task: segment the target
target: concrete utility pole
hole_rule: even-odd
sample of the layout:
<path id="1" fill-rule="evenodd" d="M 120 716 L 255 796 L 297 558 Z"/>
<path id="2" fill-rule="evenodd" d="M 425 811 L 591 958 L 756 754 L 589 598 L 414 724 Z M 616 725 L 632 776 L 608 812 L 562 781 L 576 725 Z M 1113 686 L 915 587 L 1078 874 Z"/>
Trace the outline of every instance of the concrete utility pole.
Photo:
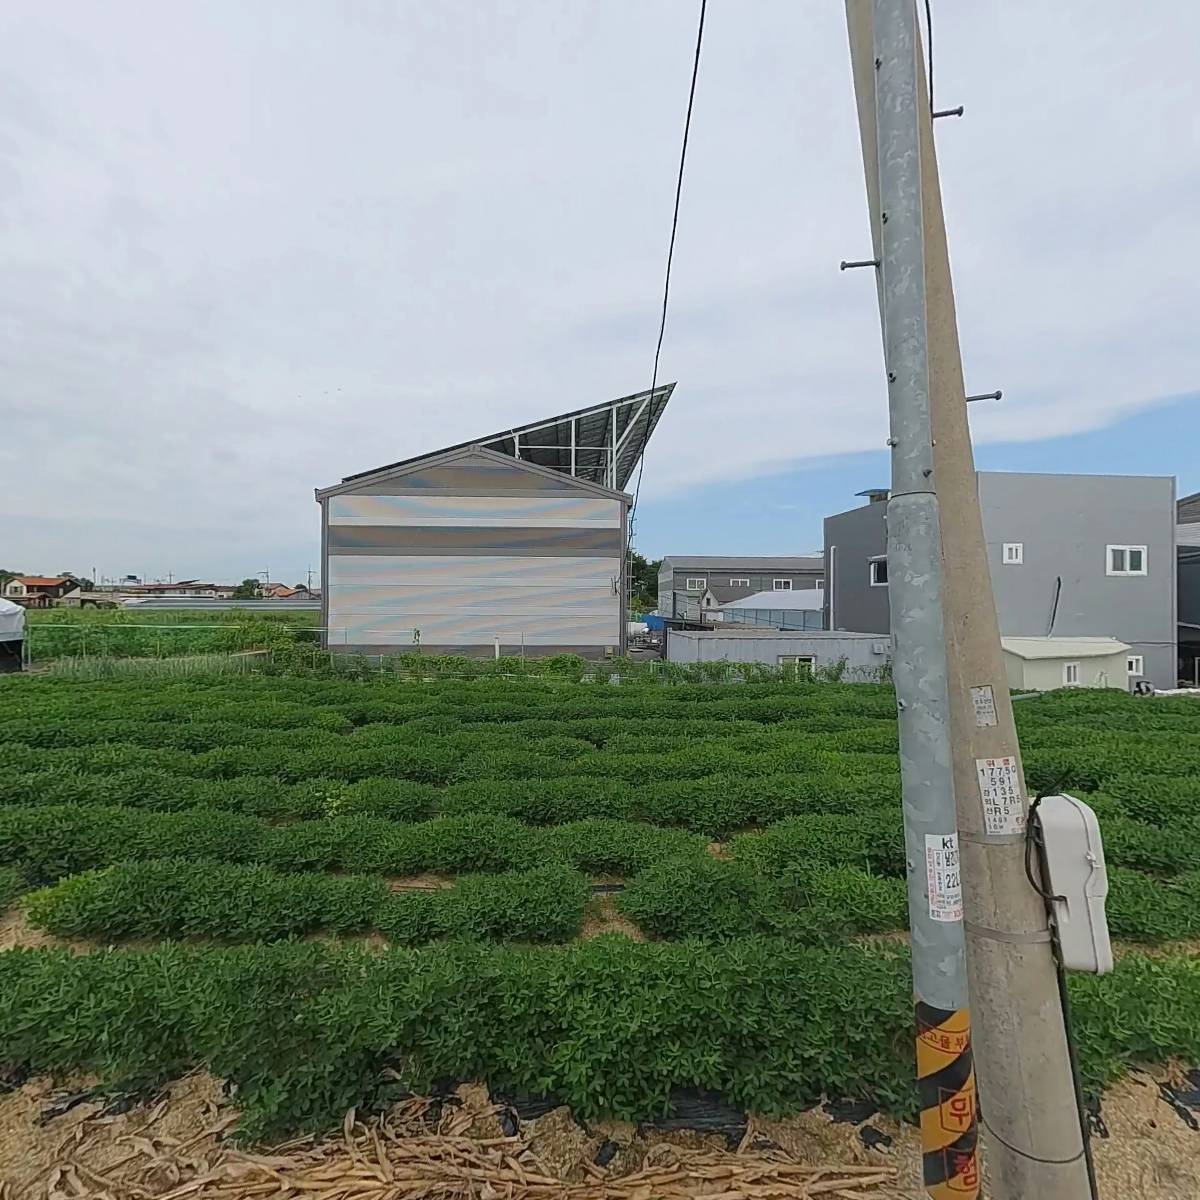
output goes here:
<path id="1" fill-rule="evenodd" d="M 847 15 L 876 259 L 882 259 L 881 302 L 886 327 L 886 248 L 895 218 L 879 167 L 879 148 L 890 155 L 890 136 L 875 112 L 896 100 L 875 95 L 884 83 L 874 63 L 889 46 L 897 19 L 914 34 L 905 48 L 916 83 L 920 185 L 919 234 L 922 240 L 927 376 L 943 568 L 943 601 L 958 832 L 962 843 L 967 969 L 975 1016 L 974 1041 L 992 1194 L 999 1200 L 1030 1197 L 1083 1200 L 1090 1196 L 1083 1142 L 1044 903 L 1024 877 L 1024 841 L 1028 804 L 1003 661 L 980 514 L 931 121 L 913 0 L 847 0 Z M 902 599 L 891 586 L 893 622 Z"/>
<path id="2" fill-rule="evenodd" d="M 887 511 L 887 560 L 897 699 L 916 1021 L 924 1184 L 932 1197 L 975 1197 L 979 1191 L 975 1089 L 968 1009 L 962 901 L 950 737 L 948 669 L 942 608 L 942 558 L 934 467 L 927 345 L 919 129 L 927 117 L 918 104 L 916 23 L 911 0 L 875 0 L 873 49 L 866 64 L 873 75 L 871 123 L 880 201 L 887 215 L 876 250 L 889 399 L 893 481 Z"/>

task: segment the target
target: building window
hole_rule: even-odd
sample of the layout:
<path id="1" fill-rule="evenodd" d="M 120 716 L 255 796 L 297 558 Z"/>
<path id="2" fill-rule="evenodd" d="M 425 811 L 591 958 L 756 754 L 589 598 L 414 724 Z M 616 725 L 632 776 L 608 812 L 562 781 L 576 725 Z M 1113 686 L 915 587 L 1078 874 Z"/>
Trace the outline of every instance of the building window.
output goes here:
<path id="1" fill-rule="evenodd" d="M 1080 682 L 1080 664 L 1077 662 L 1064 662 L 1063 667 L 1063 682 L 1064 686 L 1078 686 Z"/>
<path id="2" fill-rule="evenodd" d="M 811 677 L 815 666 L 815 656 L 809 655 L 779 655 L 776 662 L 782 674 L 797 677 Z"/>
<path id="3" fill-rule="evenodd" d="M 1127 659 L 1127 673 L 1132 676 L 1140 676 L 1144 675 L 1144 655 L 1130 655 Z"/>
<path id="4" fill-rule="evenodd" d="M 1004 564 L 1009 564 L 1018 565 L 1023 563 L 1023 543 L 1004 543 L 1003 547 L 1002 560 Z"/>
<path id="5" fill-rule="evenodd" d="M 870 559 L 869 565 L 871 586 L 888 586 L 888 566 L 886 557 Z"/>
<path id="6" fill-rule="evenodd" d="M 1146 546 L 1118 545 L 1107 545 L 1107 574 L 1111 576 L 1143 576 L 1147 574 L 1146 563 Z"/>
<path id="7" fill-rule="evenodd" d="M 699 578 L 686 578 L 686 591 L 701 591 L 705 589 L 707 585 L 706 578 L 701 577 Z"/>
<path id="8" fill-rule="evenodd" d="M 792 590 L 793 582 L 790 578 L 777 578 L 773 580 L 773 590 L 779 591 Z"/>
<path id="9" fill-rule="evenodd" d="M 750 587 L 751 583 L 749 577 L 731 577 L 729 580 L 729 586 L 734 587 Z"/>

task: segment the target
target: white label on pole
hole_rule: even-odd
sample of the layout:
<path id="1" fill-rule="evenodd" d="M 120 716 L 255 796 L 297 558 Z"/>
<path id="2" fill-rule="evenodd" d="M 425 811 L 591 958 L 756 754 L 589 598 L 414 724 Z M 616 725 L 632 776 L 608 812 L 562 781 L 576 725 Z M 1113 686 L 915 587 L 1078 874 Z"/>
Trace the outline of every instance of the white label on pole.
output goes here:
<path id="1" fill-rule="evenodd" d="M 1023 833 L 1026 826 L 1024 804 L 1015 755 L 975 760 L 986 833 L 999 835 Z"/>
<path id="2" fill-rule="evenodd" d="M 943 835 L 925 834 L 928 900 L 930 920 L 942 922 L 962 921 L 963 916 L 961 880 L 957 833 Z"/>
<path id="3" fill-rule="evenodd" d="M 970 688 L 975 724 L 978 728 L 997 726 L 997 717 L 993 689 L 989 684 Z"/>

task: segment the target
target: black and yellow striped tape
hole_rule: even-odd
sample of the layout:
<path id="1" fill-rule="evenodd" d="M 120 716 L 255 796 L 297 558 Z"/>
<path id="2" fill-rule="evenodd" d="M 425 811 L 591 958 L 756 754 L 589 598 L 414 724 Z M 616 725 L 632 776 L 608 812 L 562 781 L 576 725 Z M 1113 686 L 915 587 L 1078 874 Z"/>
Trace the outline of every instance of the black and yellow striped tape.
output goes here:
<path id="1" fill-rule="evenodd" d="M 980 1194 L 976 1097 L 968 1009 L 944 1010 L 917 1001 L 917 1068 L 921 1109 L 920 1123 L 923 1155 L 923 1176 L 926 1192 L 936 1200 L 972 1200 Z"/>

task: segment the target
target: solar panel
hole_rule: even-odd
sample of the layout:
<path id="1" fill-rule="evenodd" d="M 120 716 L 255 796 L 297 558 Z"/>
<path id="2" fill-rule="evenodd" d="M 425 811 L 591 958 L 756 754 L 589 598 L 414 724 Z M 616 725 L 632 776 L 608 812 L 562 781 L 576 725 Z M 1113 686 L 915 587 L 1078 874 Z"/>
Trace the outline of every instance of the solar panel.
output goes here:
<path id="1" fill-rule="evenodd" d="M 432 453 L 440 454 L 477 445 L 614 490 L 624 490 L 676 386 L 674 382 L 632 395 L 442 448 Z M 429 453 L 344 477 L 343 483 L 431 457 Z"/>

